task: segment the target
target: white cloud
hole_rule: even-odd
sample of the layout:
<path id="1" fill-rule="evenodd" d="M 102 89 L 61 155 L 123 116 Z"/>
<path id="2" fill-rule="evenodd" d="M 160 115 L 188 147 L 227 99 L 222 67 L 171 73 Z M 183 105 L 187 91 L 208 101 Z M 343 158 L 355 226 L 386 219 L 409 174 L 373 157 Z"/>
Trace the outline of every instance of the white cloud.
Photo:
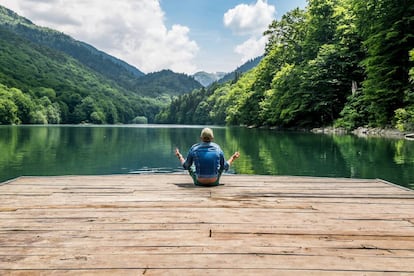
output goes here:
<path id="1" fill-rule="evenodd" d="M 192 73 L 197 70 L 194 65 L 194 60 L 199 48 L 196 42 L 189 38 L 190 28 L 180 25 L 175 25 L 168 29 L 165 25 L 163 12 L 160 6 L 159 0 L 142 0 L 138 1 L 122 0 L 73 0 L 69 1 L 63 0 L 1 0 L 9 7 L 14 7 L 17 12 L 31 20 L 36 24 L 49 27 L 63 32 L 77 39 L 91 44 L 97 48 L 128 62 L 146 73 L 166 69 L 170 69 L 176 72 Z"/>
<path id="2" fill-rule="evenodd" d="M 264 49 L 268 38 L 262 35 L 269 25 L 275 18 L 276 10 L 274 6 L 268 4 L 266 0 L 257 0 L 256 4 L 245 5 L 247 4 L 241 4 L 227 11 L 224 15 L 223 21 L 225 26 L 231 29 L 235 34 L 248 37 L 248 39 L 234 48 L 234 51 L 241 56 L 241 61 L 243 63 L 264 53 Z"/>
<path id="3" fill-rule="evenodd" d="M 188 37 L 189 28 L 179 25 L 173 25 L 170 31 L 165 29 L 152 32 L 151 30 L 148 30 L 145 41 L 139 42 L 138 41 L 134 42 L 137 38 L 131 37 L 129 40 L 132 45 L 126 45 L 120 49 L 119 55 L 125 54 L 129 57 L 128 60 L 136 62 L 138 64 L 143 64 L 139 68 L 147 72 L 149 72 L 167 68 L 177 72 L 194 73 L 196 69 L 193 62 L 195 55 L 198 51 L 198 46 L 195 41 L 191 41 Z M 138 52 L 139 53 L 143 53 L 143 55 L 133 55 Z"/>
<path id="4" fill-rule="evenodd" d="M 243 4 L 238 5 L 234 8 L 227 11 L 224 15 L 224 22 L 225 26 L 233 30 L 237 34 L 246 35 L 261 35 L 267 28 L 274 18 L 276 10 L 274 6 L 268 4 L 266 0 L 259 0 L 254 4 L 249 5 Z"/>
<path id="5" fill-rule="evenodd" d="M 251 38 L 241 44 L 236 46 L 235 51 L 237 53 L 242 56 L 241 57 L 241 62 L 244 63 L 251 59 L 252 59 L 261 55 L 264 53 L 264 49 L 267 42 L 268 41 L 267 37 L 262 37 L 258 39 L 252 38 Z"/>

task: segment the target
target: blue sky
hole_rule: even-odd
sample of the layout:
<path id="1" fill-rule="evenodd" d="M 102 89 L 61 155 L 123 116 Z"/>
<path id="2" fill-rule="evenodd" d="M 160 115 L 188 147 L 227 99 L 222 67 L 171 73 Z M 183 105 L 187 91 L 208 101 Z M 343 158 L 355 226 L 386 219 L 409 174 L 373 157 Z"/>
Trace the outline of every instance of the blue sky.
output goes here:
<path id="1" fill-rule="evenodd" d="M 191 31 L 189 35 L 191 39 L 194 39 L 200 46 L 198 54 L 200 63 L 198 67 L 208 72 L 223 71 L 231 71 L 249 59 L 257 56 L 260 54 L 243 56 L 243 55 L 235 53 L 235 47 L 250 38 L 250 33 L 241 35 L 236 34 L 229 28 L 224 25 L 223 20 L 224 14 L 228 11 L 242 4 L 248 5 L 253 8 L 257 1 L 223 0 L 160 0 L 161 6 L 166 14 L 166 23 L 169 27 L 176 23 L 190 27 Z M 287 12 L 297 7 L 305 8 L 306 4 L 306 0 L 267 0 L 267 4 L 275 8 L 274 18 L 278 19 Z"/>
<path id="2" fill-rule="evenodd" d="M 307 0 L 141 0 L 70 0 L 0 0 L 0 4 L 31 20 L 36 24 L 61 31 L 77 39 L 91 44 L 97 48 L 124 60 L 146 73 L 167 69 L 190 74 L 200 71 L 215 72 L 231 72 L 247 60 L 262 54 L 266 40 L 261 34 L 273 19 L 278 19 L 287 12 L 297 7 L 305 8 Z"/>

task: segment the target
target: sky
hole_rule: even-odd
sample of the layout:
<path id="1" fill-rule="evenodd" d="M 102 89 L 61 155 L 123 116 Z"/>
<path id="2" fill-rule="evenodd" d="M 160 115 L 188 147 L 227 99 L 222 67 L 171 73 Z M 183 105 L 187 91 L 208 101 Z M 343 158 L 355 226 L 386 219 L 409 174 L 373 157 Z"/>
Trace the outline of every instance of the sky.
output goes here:
<path id="1" fill-rule="evenodd" d="M 305 8 L 308 0 L 0 0 L 0 4 L 27 18 L 37 25 L 58 30 L 76 39 L 87 43 L 136 67 L 144 73 L 148 73 L 168 69 L 178 73 L 194 74 L 199 71 L 213 72 L 231 72 L 247 61 L 263 54 L 266 38 L 262 34 L 273 20 L 280 19 L 283 14 L 297 7 Z"/>

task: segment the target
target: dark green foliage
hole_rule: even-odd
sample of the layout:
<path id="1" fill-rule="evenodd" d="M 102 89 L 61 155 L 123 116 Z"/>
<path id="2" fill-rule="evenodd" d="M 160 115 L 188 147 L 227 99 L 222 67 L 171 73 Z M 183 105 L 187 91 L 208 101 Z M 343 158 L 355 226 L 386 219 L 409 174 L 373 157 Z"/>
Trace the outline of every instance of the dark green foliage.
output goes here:
<path id="1" fill-rule="evenodd" d="M 138 116 L 132 120 L 132 123 L 135 124 L 146 124 L 148 123 L 148 119 L 144 116 Z"/>
<path id="2" fill-rule="evenodd" d="M 0 83 L 4 84 L 7 91 L 20 91 L 31 97 L 33 105 L 23 105 L 23 101 L 18 99 L 14 100 L 18 108 L 18 120 L 9 118 L 1 123 L 78 123 L 82 122 L 99 123 L 127 123 L 138 115 L 142 115 L 149 107 L 143 99 L 135 94 L 126 90 L 107 80 L 100 75 L 88 69 L 72 58 L 64 54 L 32 43 L 6 30 L 0 26 Z"/>
<path id="3" fill-rule="evenodd" d="M 37 26 L 28 20 L 5 8 L 0 6 L 0 24 L 14 33 L 36 44 L 44 46 L 66 53 L 81 63 L 108 78 L 116 81 L 125 88 L 130 89 L 133 84 L 136 83 L 136 78 L 145 75 L 134 67 L 116 58 L 96 49 L 92 46 L 82 42 L 75 40 L 69 36 L 57 31 Z"/>
<path id="4" fill-rule="evenodd" d="M 325 44 L 331 44 L 335 35 L 336 30 L 337 26 L 337 22 L 338 18 L 334 16 L 335 8 L 340 0 L 309 0 L 309 4 L 307 9 L 306 18 L 305 36 L 302 43 L 303 47 L 301 50 L 303 51 L 303 55 L 306 60 L 311 60 L 316 58 L 321 46 Z"/>
<path id="5" fill-rule="evenodd" d="M 295 9 L 281 17 L 281 21 L 274 21 L 265 33 L 269 37 L 264 56 L 259 65 L 244 75 L 235 76 L 233 80 L 218 86 L 202 98 L 198 92 L 175 100 L 173 109 L 163 111 L 163 118 L 169 118 L 169 122 L 176 122 L 173 113 L 190 115 L 195 113 L 189 111 L 197 107 L 209 116 L 210 123 L 286 127 L 311 127 L 333 125 L 350 128 L 366 125 L 384 127 L 393 126 L 403 130 L 412 130 L 414 123 L 413 58 L 409 59 L 409 52 L 413 56 L 414 34 L 414 2 L 409 0 L 309 0 L 306 11 Z M 198 115 L 193 117 L 196 124 L 200 119 Z"/>
<path id="6" fill-rule="evenodd" d="M 156 122 L 161 123 L 167 123 L 190 124 L 207 124 L 211 122 L 209 114 L 210 108 L 207 102 L 202 99 L 207 99 L 209 95 L 211 95 L 215 87 L 211 87 L 209 88 L 202 88 L 194 91 L 190 94 L 184 94 L 177 97 L 173 99 L 170 105 L 162 110 L 156 117 Z"/>
<path id="7" fill-rule="evenodd" d="M 148 74 L 144 77 L 139 78 L 139 82 L 136 83 L 134 90 L 139 91 L 141 95 L 152 96 L 170 95 L 175 96 L 183 94 L 190 92 L 195 89 L 199 89 L 203 86 L 193 78 L 185 74 L 181 74 L 175 73 L 170 70 L 161 70 L 163 71 Z"/>
<path id="8" fill-rule="evenodd" d="M 144 76 L 139 70 L 84 43 L 77 41 L 61 33 L 34 25 L 28 20 L 1 6 L 0 7 L 0 124 L 87 123 L 103 124 L 130 123 L 135 118 L 145 117 L 149 122 L 153 122 L 156 114 L 170 101 L 172 96 L 189 92 L 202 86 L 192 78 L 186 75 L 165 71 Z"/>
<path id="9" fill-rule="evenodd" d="M 368 107 L 370 117 L 369 122 L 375 126 L 383 126 L 389 124 L 392 120 L 395 110 L 405 106 L 404 97 L 409 88 L 409 78 L 408 73 L 410 68 L 409 53 L 414 44 L 414 2 L 409 0 L 385 0 L 379 1 L 373 0 L 365 1 L 363 5 L 360 1 L 355 0 L 354 3 L 357 16 L 356 25 L 363 38 L 363 45 L 366 50 L 366 55 L 361 64 L 364 66 L 367 78 L 363 83 L 363 95 L 365 103 Z"/>

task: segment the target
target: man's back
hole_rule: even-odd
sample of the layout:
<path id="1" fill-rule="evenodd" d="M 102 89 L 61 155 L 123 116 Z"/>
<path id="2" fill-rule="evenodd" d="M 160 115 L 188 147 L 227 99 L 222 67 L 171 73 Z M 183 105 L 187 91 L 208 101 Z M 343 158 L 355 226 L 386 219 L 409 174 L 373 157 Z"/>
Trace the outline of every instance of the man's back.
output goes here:
<path id="1" fill-rule="evenodd" d="M 224 160 L 224 156 L 223 152 L 220 147 L 216 144 L 212 142 L 202 142 L 192 146 L 188 154 L 187 160 L 184 164 L 184 168 L 189 169 L 193 162 L 196 168 L 196 173 L 198 177 L 205 178 L 217 177 L 220 171 L 227 170 L 228 166 L 227 162 Z"/>
<path id="2" fill-rule="evenodd" d="M 228 161 L 224 160 L 224 154 L 219 145 L 212 142 L 214 138 L 213 131 L 209 128 L 205 128 L 201 131 L 200 138 L 202 142 L 194 145 L 191 147 L 186 159 L 181 154 L 178 148 L 176 148 L 175 153 L 183 166 L 189 173 L 193 179 L 195 185 L 210 186 L 214 186 L 219 185 L 219 180 L 222 172 L 228 170 L 232 162 L 241 155 L 237 152 L 234 153 Z M 193 165 L 196 167 L 194 171 Z"/>

